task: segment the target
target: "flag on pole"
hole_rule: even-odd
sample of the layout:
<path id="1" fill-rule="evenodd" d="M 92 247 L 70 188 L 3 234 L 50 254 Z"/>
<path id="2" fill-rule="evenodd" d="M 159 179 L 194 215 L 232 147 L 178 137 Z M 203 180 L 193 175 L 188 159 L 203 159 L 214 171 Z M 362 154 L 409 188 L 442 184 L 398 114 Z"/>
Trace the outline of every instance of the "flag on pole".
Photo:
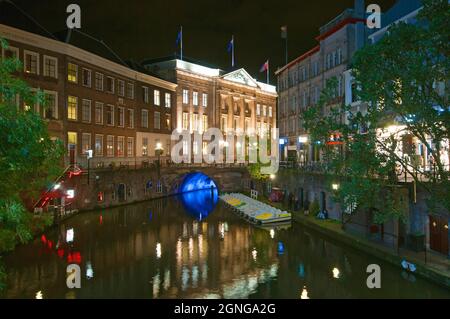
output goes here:
<path id="1" fill-rule="evenodd" d="M 232 68 L 233 68 L 235 64 L 234 57 L 234 36 L 232 36 L 232 38 L 230 42 L 228 43 L 227 50 L 228 53 L 231 53 L 232 63 L 231 61 Z"/>
<path id="2" fill-rule="evenodd" d="M 231 41 L 228 43 L 227 50 L 228 53 L 232 52 L 232 51 L 234 47 L 234 38 L 232 37 Z"/>
<path id="3" fill-rule="evenodd" d="M 260 70 L 260 72 L 266 72 L 267 76 L 267 84 L 269 84 L 269 60 L 267 60 L 262 66 Z"/>
<path id="4" fill-rule="evenodd" d="M 260 72 L 263 72 L 268 71 L 269 67 L 269 61 L 267 60 L 262 66 L 260 69 Z"/>
<path id="5" fill-rule="evenodd" d="M 287 26 L 285 25 L 286 26 L 282 26 L 281 29 L 281 38 L 283 39 L 287 39 Z"/>
<path id="6" fill-rule="evenodd" d="M 181 54 L 180 55 L 182 61 L 183 57 L 183 29 L 181 25 L 180 30 L 177 35 L 176 44 L 177 48 L 179 45 Z"/>

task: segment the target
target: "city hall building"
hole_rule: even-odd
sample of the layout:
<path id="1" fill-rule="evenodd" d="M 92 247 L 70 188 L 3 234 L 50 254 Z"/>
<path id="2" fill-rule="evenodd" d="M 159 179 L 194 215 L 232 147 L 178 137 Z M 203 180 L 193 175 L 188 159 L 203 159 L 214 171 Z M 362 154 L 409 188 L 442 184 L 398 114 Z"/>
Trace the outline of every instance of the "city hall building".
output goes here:
<path id="1" fill-rule="evenodd" d="M 174 57 L 155 60 L 148 60 L 143 62 L 144 67 L 149 71 L 167 80 L 177 84 L 174 106 L 172 110 L 172 116 L 174 120 L 174 126 L 178 131 L 203 132 L 210 128 L 219 128 L 224 135 L 230 131 L 241 133 L 264 135 L 277 126 L 276 110 L 277 94 L 276 87 L 257 81 L 242 68 L 228 72 L 189 60 L 182 60 Z M 207 142 L 203 141 L 203 145 L 197 145 L 193 141 L 191 156 L 205 151 Z M 239 148 L 243 146 L 236 143 L 236 154 Z"/>

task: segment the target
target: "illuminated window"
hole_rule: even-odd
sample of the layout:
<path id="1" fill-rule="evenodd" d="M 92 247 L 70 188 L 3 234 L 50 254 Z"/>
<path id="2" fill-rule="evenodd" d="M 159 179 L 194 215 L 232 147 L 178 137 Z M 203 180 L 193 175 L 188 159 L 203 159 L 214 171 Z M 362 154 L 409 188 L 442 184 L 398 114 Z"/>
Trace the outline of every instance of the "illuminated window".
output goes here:
<path id="1" fill-rule="evenodd" d="M 58 68 L 58 62 L 57 58 L 44 55 L 43 60 L 44 61 L 43 65 L 44 71 L 44 76 L 48 77 L 57 78 L 58 72 L 57 74 Z"/>
<path id="2" fill-rule="evenodd" d="M 120 157 L 124 157 L 125 138 L 124 136 L 123 136 L 118 136 L 117 141 L 117 156 Z"/>
<path id="3" fill-rule="evenodd" d="M 183 104 L 189 104 L 189 91 L 187 89 L 183 89 Z"/>
<path id="4" fill-rule="evenodd" d="M 193 131 L 198 131 L 199 117 L 199 115 L 195 113 L 193 113 L 192 116 L 191 122 L 191 126 Z"/>
<path id="5" fill-rule="evenodd" d="M 170 108 L 171 106 L 171 94 L 169 93 L 165 93 L 165 106 L 166 108 Z"/>
<path id="6" fill-rule="evenodd" d="M 68 96 L 67 115 L 69 120 L 77 120 L 77 111 L 78 99 L 77 97 L 69 96 Z"/>
<path id="7" fill-rule="evenodd" d="M 183 130 L 188 130 L 189 128 L 189 113 L 187 112 L 183 112 L 183 116 L 182 127 Z"/>
<path id="8" fill-rule="evenodd" d="M 103 156 L 103 135 L 96 134 L 95 137 L 95 156 Z"/>
<path id="9" fill-rule="evenodd" d="M 148 156 L 148 139 L 147 137 L 143 137 L 142 140 L 142 156 Z"/>
<path id="10" fill-rule="evenodd" d="M 113 157 L 114 155 L 114 136 L 110 135 L 108 135 L 107 138 L 107 156 L 109 157 Z"/>
<path id="11" fill-rule="evenodd" d="M 193 95 L 193 104 L 194 106 L 198 106 L 198 92 L 195 92 L 194 90 Z"/>
<path id="12" fill-rule="evenodd" d="M 208 94 L 204 93 L 202 95 L 202 105 L 203 107 L 207 107 L 208 103 Z"/>
<path id="13" fill-rule="evenodd" d="M 71 145 L 75 145 L 76 147 L 77 143 L 77 133 L 75 132 L 68 132 L 67 135 L 68 139 L 68 143 L 69 147 Z"/>
<path id="14" fill-rule="evenodd" d="M 171 128 L 171 114 L 166 114 L 166 126 L 169 131 Z"/>
<path id="15" fill-rule="evenodd" d="M 263 107 L 263 115 L 264 117 L 267 116 L 267 108 L 265 104 Z"/>
<path id="16" fill-rule="evenodd" d="M 132 137 L 128 137 L 127 140 L 127 156 L 129 157 L 133 157 L 134 151 L 133 152 L 134 146 L 134 138 Z"/>
<path id="17" fill-rule="evenodd" d="M 256 111 L 256 115 L 259 116 L 260 116 L 260 104 L 257 104 Z"/>
<path id="18" fill-rule="evenodd" d="M 78 67 L 77 65 L 72 63 L 68 63 L 68 81 L 73 83 L 77 83 L 78 81 Z"/>
<path id="19" fill-rule="evenodd" d="M 160 91 L 158 90 L 154 90 L 154 105 L 156 106 L 160 106 Z"/>
<path id="20" fill-rule="evenodd" d="M 273 116 L 272 111 L 272 107 L 269 107 L 268 110 L 269 117 L 272 117 Z"/>
<path id="21" fill-rule="evenodd" d="M 208 115 L 203 114 L 202 117 L 202 127 L 203 131 L 209 130 L 208 129 Z"/>

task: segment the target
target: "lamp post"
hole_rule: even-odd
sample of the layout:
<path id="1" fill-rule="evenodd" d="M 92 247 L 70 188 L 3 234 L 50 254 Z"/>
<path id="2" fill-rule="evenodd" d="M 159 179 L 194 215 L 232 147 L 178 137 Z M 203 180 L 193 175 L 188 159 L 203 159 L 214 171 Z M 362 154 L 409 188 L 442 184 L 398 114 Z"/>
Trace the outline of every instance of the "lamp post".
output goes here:
<path id="1" fill-rule="evenodd" d="M 157 167 L 158 181 L 160 178 L 160 158 L 163 153 L 164 149 L 163 151 L 162 145 L 160 142 L 156 143 L 155 152 L 155 153 L 157 157 Z"/>
<path id="2" fill-rule="evenodd" d="M 89 186 L 90 182 L 90 160 L 93 156 L 93 151 L 91 150 L 87 150 L 86 152 L 87 160 L 88 176 L 87 175 L 88 179 L 88 183 L 87 183 Z"/>

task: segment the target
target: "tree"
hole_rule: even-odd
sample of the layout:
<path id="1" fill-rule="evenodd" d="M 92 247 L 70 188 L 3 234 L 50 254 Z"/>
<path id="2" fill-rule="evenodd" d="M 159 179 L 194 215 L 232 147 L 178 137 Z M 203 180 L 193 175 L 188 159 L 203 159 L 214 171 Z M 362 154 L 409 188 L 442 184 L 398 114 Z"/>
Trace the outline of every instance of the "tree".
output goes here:
<path id="1" fill-rule="evenodd" d="M 46 123 L 32 108 L 20 110 L 16 102 L 18 97 L 26 105 L 34 105 L 38 103 L 45 108 L 46 103 L 44 94 L 40 91 L 36 93 L 32 91 L 26 82 L 17 77 L 16 72 L 23 70 L 21 62 L 15 58 L 7 58 L 0 61 L 0 138 L 2 142 L 0 147 L 0 253 L 12 250 L 17 243 L 24 243 L 31 239 L 34 231 L 38 225 L 42 225 L 42 220 L 38 220 L 26 210 L 25 200 L 35 197 L 51 180 L 61 172 L 61 159 L 63 148 L 60 142 L 54 141 L 49 136 Z M 8 45 L 5 40 L 0 39 L 1 47 L 7 49 Z"/>
<path id="2" fill-rule="evenodd" d="M 448 149 L 450 117 L 448 105 L 449 35 L 449 3 L 445 0 L 425 0 L 416 26 L 400 23 L 390 28 L 388 33 L 376 44 L 367 45 L 355 54 L 352 64 L 352 73 L 355 79 L 356 97 L 368 108 L 364 110 L 355 110 L 341 102 L 336 103 L 335 96 L 337 81 L 333 79 L 329 80 L 321 96 L 318 107 L 309 109 L 305 114 L 305 127 L 311 131 L 312 142 L 319 142 L 327 165 L 327 172 L 333 179 L 337 174 L 341 179 L 341 184 L 338 190 L 334 190 L 336 199 L 348 213 L 356 209 L 375 212 L 375 221 L 379 223 L 403 217 L 402 208 L 397 199 L 397 168 L 400 167 L 414 178 L 415 182 L 429 192 L 429 209 L 444 211 L 448 214 L 450 210 L 448 159 L 441 155 Z M 415 138 L 423 144 L 430 154 L 435 164 L 434 170 L 426 171 L 420 168 L 414 155 L 414 150 L 406 150 L 406 157 L 402 146 L 406 144 L 399 137 Z M 338 151 L 335 147 L 327 145 L 330 135 L 339 132 L 345 150 Z"/>
<path id="3" fill-rule="evenodd" d="M 389 160 L 393 161 L 414 178 L 415 182 L 428 192 L 430 198 L 428 205 L 431 210 L 450 213 L 450 205 L 449 156 L 444 154 L 449 152 L 449 132 L 450 124 L 449 91 L 450 14 L 450 5 L 447 0 L 423 0 L 424 6 L 419 15 L 417 24 L 400 23 L 390 28 L 388 33 L 376 44 L 367 46 L 355 54 L 353 64 L 353 73 L 356 85 L 359 89 L 357 93 L 360 99 L 368 104 L 368 110 L 362 120 L 373 128 L 385 128 L 376 135 L 376 146 Z M 406 149 L 406 153 L 398 151 L 404 142 L 398 140 L 401 135 L 405 139 L 417 139 L 427 151 L 433 164 L 430 171 L 423 169 L 425 158 L 416 158 L 414 149 Z"/>

